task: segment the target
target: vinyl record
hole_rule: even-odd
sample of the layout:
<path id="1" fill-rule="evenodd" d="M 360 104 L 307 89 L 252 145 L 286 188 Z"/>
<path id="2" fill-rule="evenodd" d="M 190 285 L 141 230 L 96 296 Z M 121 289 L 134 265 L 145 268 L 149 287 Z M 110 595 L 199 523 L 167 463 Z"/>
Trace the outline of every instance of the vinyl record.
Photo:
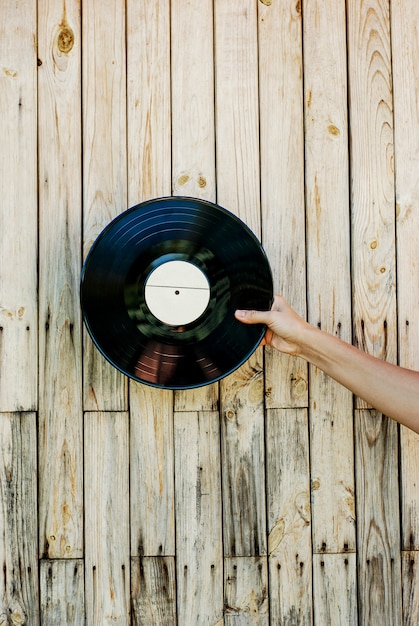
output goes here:
<path id="1" fill-rule="evenodd" d="M 272 275 L 267 258 L 256 236 L 239 218 L 216 204 L 188 197 L 168 197 L 148 201 L 135 206 L 121 214 L 106 227 L 95 241 L 86 259 L 81 276 L 81 300 L 84 322 L 95 345 L 107 360 L 128 377 L 155 387 L 174 389 L 189 389 L 209 384 L 230 374 L 248 359 L 262 340 L 265 330 L 262 325 L 245 325 L 235 320 L 234 311 L 241 308 L 265 310 L 270 309 L 273 297 Z"/>

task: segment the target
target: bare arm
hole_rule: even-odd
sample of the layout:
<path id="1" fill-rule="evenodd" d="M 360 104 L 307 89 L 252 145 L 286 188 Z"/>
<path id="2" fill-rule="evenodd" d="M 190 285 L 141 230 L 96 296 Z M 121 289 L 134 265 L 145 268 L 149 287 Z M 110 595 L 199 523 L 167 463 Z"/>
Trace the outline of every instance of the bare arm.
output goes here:
<path id="1" fill-rule="evenodd" d="M 312 326 L 303 320 L 286 302 L 283 298 L 276 296 L 272 310 L 267 312 L 251 311 L 238 311 L 235 316 L 244 323 L 263 323 L 268 326 L 264 342 L 285 353 L 296 355 L 313 364 L 367 402 L 377 410 L 419 433 L 419 372 L 406 369 L 381 360 L 362 351 L 330 334 Z"/>

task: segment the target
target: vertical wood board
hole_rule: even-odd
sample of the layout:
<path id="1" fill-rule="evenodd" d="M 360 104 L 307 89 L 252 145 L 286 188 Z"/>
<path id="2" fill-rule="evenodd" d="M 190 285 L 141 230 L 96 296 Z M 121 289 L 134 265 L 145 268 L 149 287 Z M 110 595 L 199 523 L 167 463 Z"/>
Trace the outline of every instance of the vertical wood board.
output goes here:
<path id="1" fill-rule="evenodd" d="M 85 413 L 85 442 L 84 447 L 85 469 L 85 569 L 86 611 L 88 624 L 114 624 L 125 626 L 129 619 L 130 609 L 129 495 L 128 413 L 97 412 Z"/>
<path id="2" fill-rule="evenodd" d="M 301 4 L 293 1 L 259 4 L 258 26 L 259 44 L 260 163 L 262 223 L 262 242 L 272 268 L 275 293 L 281 293 L 302 316 L 306 315 L 305 213 L 304 206 L 304 133 L 302 55 L 302 27 Z M 266 348 L 265 354 L 266 404 L 268 408 L 283 407 L 308 406 L 308 380 L 307 364 L 300 360 Z"/>
<path id="3" fill-rule="evenodd" d="M 39 624 L 39 618 L 37 520 L 37 498 L 36 417 L 35 413 L 1 413 L 0 418 L 0 560 L 3 570 L 2 583 L 0 587 L 0 624 Z"/>
<path id="4" fill-rule="evenodd" d="M 126 97 L 126 61 L 125 0 L 110 0 L 104 3 L 99 0 L 91 0 L 84 6 L 82 28 L 83 65 L 82 70 L 83 94 L 83 226 L 84 232 L 82 256 L 86 257 L 91 246 L 104 227 L 116 216 L 127 209 Z M 84 370 L 84 408 L 89 411 L 102 410 L 127 410 L 127 379 L 104 359 L 85 331 Z"/>
<path id="5" fill-rule="evenodd" d="M 52 558 L 67 558 L 82 557 L 83 550 L 82 383 L 82 359 L 81 318 L 79 302 L 79 280 L 81 265 L 81 65 L 81 50 L 80 7 L 78 2 L 59 3 L 43 0 L 38 3 L 38 51 L 42 64 L 38 69 L 39 187 L 39 318 L 39 372 L 40 386 L 39 409 L 39 469 L 40 548 L 42 554 Z M 51 267 L 55 278 L 51 281 Z"/>
<path id="6" fill-rule="evenodd" d="M 172 99 L 172 189 L 174 195 L 189 196 L 216 201 L 215 163 L 214 68 L 213 2 L 208 0 L 185 3 L 180 0 L 171 0 L 171 65 Z M 218 406 L 219 388 L 218 382 L 197 389 L 175 392 L 175 410 L 182 411 L 216 410 Z"/>
<path id="7" fill-rule="evenodd" d="M 57 560 L 40 560 L 40 594 L 41 622 L 43 626 L 55 626 L 62 624 L 68 626 L 82 626 L 86 623 L 85 618 L 84 579 L 84 559 L 71 559 Z"/>
<path id="8" fill-rule="evenodd" d="M 419 360 L 417 348 L 419 338 L 419 289 L 418 285 L 419 213 L 417 209 L 419 201 L 419 37 L 419 7 L 415 1 L 407 2 L 393 1 L 391 7 L 392 75 L 394 97 L 394 120 L 396 207 L 397 301 L 399 336 L 399 361 L 401 366 L 419 369 Z M 419 506 L 417 484 L 419 473 L 419 437 L 408 429 L 400 428 L 401 450 L 402 539 L 404 550 L 419 550 Z"/>
<path id="9" fill-rule="evenodd" d="M 308 410 L 302 409 L 267 410 L 266 434 L 267 448 L 266 466 L 267 470 L 266 482 L 267 502 L 270 591 L 270 612 L 273 622 L 288 624 L 310 624 L 312 613 L 312 567 L 309 450 Z"/>
<path id="10" fill-rule="evenodd" d="M 0 220 L 0 411 L 37 410 L 37 188 L 37 125 L 36 42 L 36 7 L 34 1 L 28 0 L 17 3 L 2 3 L 0 10 L 0 130 L 2 141 L 2 148 L 0 152 L 0 195 L 1 199 Z"/>
<path id="11" fill-rule="evenodd" d="M 131 559 L 131 574 L 132 622 L 133 626 L 176 626 L 176 582 L 175 561 L 173 557 L 144 557 Z"/>
<path id="12" fill-rule="evenodd" d="M 311 323 L 346 340 L 351 340 L 350 247 L 347 95 L 346 70 L 345 2 L 328 3 L 320 1 L 303 3 L 303 15 L 305 126 L 307 241 L 307 284 L 308 318 Z M 341 552 L 355 549 L 352 405 L 352 395 L 315 368 L 310 366 L 310 444 L 312 487 L 313 548 L 315 552 Z"/>
<path id="13" fill-rule="evenodd" d="M 175 482 L 176 522 L 176 562 L 178 618 L 179 624 L 193 623 L 211 626 L 222 618 L 223 608 L 222 519 L 220 461 L 220 441 L 218 412 L 182 412 L 175 414 Z"/>

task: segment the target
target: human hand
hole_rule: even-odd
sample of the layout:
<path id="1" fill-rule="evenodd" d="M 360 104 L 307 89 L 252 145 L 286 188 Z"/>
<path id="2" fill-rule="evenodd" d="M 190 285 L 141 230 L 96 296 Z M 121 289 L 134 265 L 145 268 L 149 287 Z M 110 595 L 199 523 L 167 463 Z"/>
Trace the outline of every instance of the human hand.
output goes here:
<path id="1" fill-rule="evenodd" d="M 305 330 L 311 326 L 294 311 L 282 296 L 276 295 L 271 310 L 267 311 L 237 310 L 235 314 L 236 319 L 245 324 L 265 324 L 267 328 L 262 344 L 269 345 L 284 353 L 295 355 L 299 355 L 303 335 Z"/>

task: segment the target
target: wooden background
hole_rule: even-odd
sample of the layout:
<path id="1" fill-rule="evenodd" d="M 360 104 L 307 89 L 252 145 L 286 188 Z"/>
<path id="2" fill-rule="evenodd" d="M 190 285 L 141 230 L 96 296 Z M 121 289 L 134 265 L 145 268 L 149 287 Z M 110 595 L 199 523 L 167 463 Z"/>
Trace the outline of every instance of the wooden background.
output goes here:
<path id="1" fill-rule="evenodd" d="M 4 569 L 0 590 L 0 624 L 59 625 L 270 625 L 414 626 L 419 624 L 419 439 L 304 363 L 260 347 L 244 366 L 219 384 L 175 394 L 128 381 L 102 359 L 83 329 L 78 295 L 81 264 L 96 236 L 115 215 L 147 198 L 176 194 L 210 198 L 241 217 L 263 242 L 273 268 L 275 287 L 308 320 L 382 358 L 419 369 L 419 2 L 408 0 L 84 0 L 3 0 L 0 4 L 0 85 L 1 189 L 0 238 L 0 563 Z"/>

